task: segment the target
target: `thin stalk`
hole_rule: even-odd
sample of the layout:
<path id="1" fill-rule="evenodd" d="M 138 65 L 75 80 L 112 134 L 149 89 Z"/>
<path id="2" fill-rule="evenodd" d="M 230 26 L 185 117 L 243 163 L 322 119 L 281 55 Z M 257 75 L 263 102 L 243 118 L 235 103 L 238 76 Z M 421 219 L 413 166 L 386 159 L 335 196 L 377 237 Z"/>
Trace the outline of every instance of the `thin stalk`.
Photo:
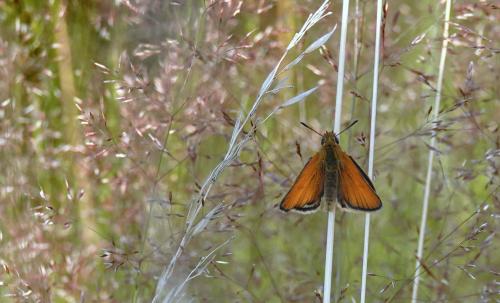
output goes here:
<path id="1" fill-rule="evenodd" d="M 326 251 L 325 266 L 324 289 L 323 299 L 323 303 L 330 303 L 331 289 L 331 282 L 333 262 L 333 253 L 334 231 L 334 226 L 336 211 L 335 204 L 328 212 L 327 239 Z"/>
<path id="2" fill-rule="evenodd" d="M 349 0 L 344 0 L 342 10 L 341 30 L 338 71 L 335 108 L 334 123 L 333 131 L 336 133 L 340 132 L 342 105 L 343 87 L 345 61 L 345 53 L 347 32 L 349 4 Z M 328 211 L 327 240 L 326 248 L 324 284 L 323 303 L 330 303 L 331 291 L 331 284 L 333 260 L 334 236 L 334 228 L 336 209 L 335 203 Z"/>
<path id="3" fill-rule="evenodd" d="M 378 85 L 380 50 L 381 29 L 382 13 L 382 0 L 377 0 L 376 30 L 375 47 L 373 77 L 372 90 L 371 113 L 370 138 L 368 168 L 368 175 L 370 179 L 373 179 L 373 167 L 375 143 L 376 121 L 377 107 Z M 362 275 L 361 294 L 360 302 L 364 303 L 366 296 L 366 283 L 368 259 L 369 240 L 370 228 L 370 215 L 368 212 L 365 216 L 364 244 L 363 255 Z"/>
<path id="4" fill-rule="evenodd" d="M 360 28 L 362 28 L 362 22 L 360 20 L 363 14 L 360 10 L 359 3 L 360 0 L 355 0 L 354 36 L 354 50 L 353 61 L 354 59 L 353 66 L 353 75 L 354 79 L 353 84 L 353 90 L 357 92 L 357 84 L 359 69 L 359 65 L 361 50 L 361 39 Z M 352 94 L 351 101 L 351 109 L 350 120 L 353 120 L 354 115 L 356 106 L 356 96 Z M 352 135 L 349 135 L 347 149 L 349 151 L 352 145 Z M 363 10 L 364 12 L 364 5 Z M 348 132 L 351 133 L 351 131 Z"/>
<path id="5" fill-rule="evenodd" d="M 434 154 L 436 143 L 436 133 L 433 131 L 430 145 L 426 180 L 424 195 L 422 214 L 417 251 L 416 269 L 411 302 L 416 303 L 418 294 L 418 288 L 420 280 L 420 261 L 422 258 L 424 245 L 428 208 L 432 175 L 432 169 Z M 434 121 L 438 119 L 440 105 L 443 79 L 444 75 L 445 63 L 447 52 L 449 32 L 449 24 L 451 8 L 451 0 L 447 0 L 446 3 L 443 36 L 443 40 L 440 59 L 438 80 L 437 84 L 433 117 Z"/>
<path id="6" fill-rule="evenodd" d="M 336 102 L 334 122 L 334 132 L 336 133 L 340 131 L 341 121 L 342 104 L 343 90 L 344 74 L 345 64 L 345 51 L 347 31 L 347 27 L 349 6 L 349 0 L 344 0 L 343 2 L 341 28 L 340 46 L 339 57 L 338 74 L 336 94 Z"/>
<path id="7" fill-rule="evenodd" d="M 353 46 L 354 50 L 353 61 L 353 69 L 352 73 L 353 77 L 353 91 L 357 91 L 357 84 L 361 46 L 361 40 L 360 29 L 362 22 L 360 21 L 362 14 L 360 10 L 360 0 L 355 0 L 354 9 L 355 7 L 354 16 L 354 29 Z M 344 249 L 343 242 L 346 237 L 346 229 L 340 229 L 341 234 L 337 238 L 336 249 L 337 253 L 335 257 L 335 261 L 337 265 L 335 285 L 333 289 L 341 289 L 341 275 L 345 270 L 345 262 L 343 262 L 346 258 L 343 249 Z M 353 94 L 351 98 L 351 106 L 349 120 L 353 122 L 356 105 L 356 96 Z M 353 141 L 352 130 L 349 128 L 348 133 L 347 151 L 350 151 Z M 334 295 L 335 302 L 339 301 L 340 295 L 337 291 Z M 343 224 L 341 220 L 339 224 Z"/>

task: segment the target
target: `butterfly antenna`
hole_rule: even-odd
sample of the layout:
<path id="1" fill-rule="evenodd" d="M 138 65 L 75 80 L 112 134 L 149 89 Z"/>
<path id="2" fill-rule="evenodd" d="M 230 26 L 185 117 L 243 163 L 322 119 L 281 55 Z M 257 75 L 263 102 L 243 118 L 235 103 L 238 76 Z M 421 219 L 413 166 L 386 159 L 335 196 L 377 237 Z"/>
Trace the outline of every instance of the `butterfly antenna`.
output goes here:
<path id="1" fill-rule="evenodd" d="M 301 124 L 310 130 L 321 136 L 323 136 L 323 135 L 310 126 L 304 122 L 300 122 Z"/>
<path id="2" fill-rule="evenodd" d="M 358 120 L 355 120 L 350 123 L 350 124 L 337 134 L 337 136 L 344 132 L 350 128 L 358 122 Z"/>

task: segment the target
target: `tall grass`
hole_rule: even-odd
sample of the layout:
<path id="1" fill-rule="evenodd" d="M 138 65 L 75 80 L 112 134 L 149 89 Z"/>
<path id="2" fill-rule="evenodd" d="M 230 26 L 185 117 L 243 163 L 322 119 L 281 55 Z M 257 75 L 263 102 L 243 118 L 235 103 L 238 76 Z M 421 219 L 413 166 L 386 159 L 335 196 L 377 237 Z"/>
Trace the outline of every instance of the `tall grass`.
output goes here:
<path id="1" fill-rule="evenodd" d="M 379 83 L 378 79 L 379 75 L 380 48 L 381 44 L 382 18 L 382 0 L 377 0 L 376 18 L 374 56 L 373 75 L 372 92 L 371 105 L 369 151 L 368 168 L 368 177 L 373 180 L 374 174 L 374 161 L 375 143 L 376 125 L 377 107 L 378 89 Z M 369 249 L 370 219 L 370 213 L 366 213 L 365 218 L 364 245 L 363 253 L 361 294 L 360 297 L 360 302 L 364 303 L 366 298 L 367 276 Z"/>
<path id="2" fill-rule="evenodd" d="M 432 183 L 433 165 L 434 155 L 437 148 L 436 143 L 436 133 L 432 131 L 428 159 L 428 164 L 425 185 L 425 189 L 422 207 L 421 222 L 420 226 L 416 259 L 416 268 L 412 294 L 412 303 L 416 303 L 418 296 L 418 289 L 420 281 L 420 275 L 423 259 L 423 255 L 426 229 L 430 195 Z M 443 39 L 439 64 L 438 78 L 437 83 L 435 99 L 433 110 L 433 120 L 437 121 L 439 117 L 444 75 L 446 58 L 448 47 L 450 14 L 451 12 L 451 0 L 447 0 L 446 2 L 444 23 L 443 36 L 442 34 Z"/>
<path id="3" fill-rule="evenodd" d="M 323 300 L 325 262 L 324 231 L 328 218 L 321 213 L 303 216 L 278 212 L 277 204 L 306 160 L 319 147 L 319 140 L 298 125 L 303 119 L 316 128 L 330 124 L 337 80 L 343 81 L 343 99 L 353 100 L 352 116 L 361 122 L 350 130 L 349 153 L 365 167 L 369 159 L 368 117 L 372 85 L 375 2 L 357 1 L 356 25 L 347 28 L 347 45 L 352 45 L 354 31 L 355 48 L 346 47 L 344 76 L 339 78 L 339 39 L 328 39 L 333 25 L 342 19 L 341 1 L 336 2 L 331 16 L 311 27 L 292 49 L 287 48 L 296 31 L 316 8 L 311 1 L 153 1 L 23 1 L 0 1 L 0 243 L 0 302 L 150 302 L 158 292 L 157 301 L 198 302 L 318 302 Z M 491 2 L 466 0 L 451 6 L 450 34 L 439 110 L 435 106 L 443 22 L 442 4 L 435 1 L 393 0 L 384 11 L 377 108 L 376 142 L 373 166 L 384 207 L 370 222 L 369 255 L 365 288 L 367 302 L 402 302 L 411 300 L 414 280 L 420 277 L 417 300 L 443 302 L 494 301 L 498 293 L 498 252 L 499 175 L 498 46 L 500 28 L 494 18 L 498 10 Z M 331 292 L 331 302 L 358 302 L 362 285 L 363 217 L 338 211 L 335 224 L 335 259 L 336 287 Z M 420 271 L 415 275 L 415 247 L 405 243 L 416 243 L 421 219 L 414 202 L 424 195 L 431 136 L 436 140 Z M 268 74 L 274 71 L 283 54 L 287 53 L 253 115 L 248 118 Z M 175 258 L 169 279 L 162 276 Z M 319 57 L 314 49 L 325 41 Z M 186 244 L 175 257 L 184 236 Z"/>
<path id="4" fill-rule="evenodd" d="M 337 78 L 337 82 L 333 128 L 334 133 L 340 132 L 343 97 L 344 69 L 345 71 L 346 45 L 349 10 L 349 0 L 342 0 L 342 10 L 341 29 L 339 51 L 339 60 Z M 327 236 L 325 259 L 325 271 L 323 291 L 323 303 L 329 303 L 331 299 L 331 288 L 334 247 L 335 222 L 336 212 L 336 206 L 334 203 L 328 211 Z"/>

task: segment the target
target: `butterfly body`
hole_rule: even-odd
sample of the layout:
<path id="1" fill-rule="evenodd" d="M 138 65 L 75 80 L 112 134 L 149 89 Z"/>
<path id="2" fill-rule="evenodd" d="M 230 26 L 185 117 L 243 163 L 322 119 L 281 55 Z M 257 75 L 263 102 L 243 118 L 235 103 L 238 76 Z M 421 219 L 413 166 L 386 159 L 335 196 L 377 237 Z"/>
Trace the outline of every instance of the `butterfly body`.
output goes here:
<path id="1" fill-rule="evenodd" d="M 382 204 L 371 181 L 351 157 L 342 150 L 335 134 L 327 131 L 322 137 L 321 148 L 306 164 L 293 185 L 280 204 L 280 209 L 284 211 L 294 210 L 300 212 L 308 212 L 316 210 L 320 204 L 323 197 L 329 208 L 333 203 L 338 202 L 342 208 L 365 211 L 373 211 L 381 208 Z"/>
<path id="2" fill-rule="evenodd" d="M 323 148 L 325 155 L 325 164 L 324 171 L 325 169 L 324 192 L 324 200 L 330 205 L 336 201 L 338 184 L 338 180 L 339 162 L 336 153 L 335 149 L 338 145 L 334 142 L 335 138 L 332 133 L 327 132 L 324 137 L 325 139 L 323 144 L 324 148 Z"/>

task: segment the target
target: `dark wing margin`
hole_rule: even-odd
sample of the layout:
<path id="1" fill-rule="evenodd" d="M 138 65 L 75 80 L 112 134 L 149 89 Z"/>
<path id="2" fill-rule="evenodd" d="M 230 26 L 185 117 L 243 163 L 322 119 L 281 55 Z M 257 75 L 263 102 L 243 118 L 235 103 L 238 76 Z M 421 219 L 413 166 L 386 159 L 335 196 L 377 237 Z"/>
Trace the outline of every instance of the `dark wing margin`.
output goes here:
<path id="1" fill-rule="evenodd" d="M 291 210 L 302 212 L 311 212 L 318 208 L 320 204 L 321 198 L 323 195 L 323 191 L 325 175 L 324 164 L 324 158 L 321 152 L 318 152 L 308 161 L 298 176 L 288 193 L 284 197 L 279 206 L 281 210 L 287 212 Z"/>
<path id="2" fill-rule="evenodd" d="M 352 157 L 351 157 L 342 151 L 339 154 L 342 164 L 340 170 L 338 200 L 342 207 L 364 211 L 374 211 L 379 209 L 382 207 L 382 203 L 374 188 L 373 184 L 369 178 L 359 166 Z"/>

